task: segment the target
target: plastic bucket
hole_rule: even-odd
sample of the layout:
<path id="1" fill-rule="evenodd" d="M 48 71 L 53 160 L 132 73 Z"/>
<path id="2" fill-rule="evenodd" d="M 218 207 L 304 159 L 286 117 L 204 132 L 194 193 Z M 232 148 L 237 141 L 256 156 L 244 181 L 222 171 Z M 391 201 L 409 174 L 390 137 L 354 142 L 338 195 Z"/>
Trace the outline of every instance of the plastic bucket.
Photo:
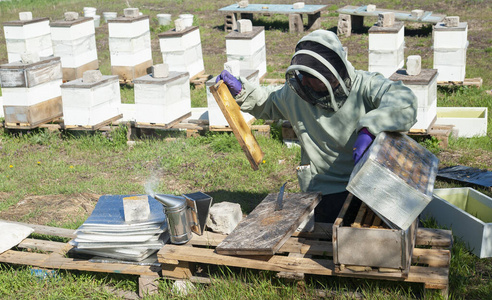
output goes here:
<path id="1" fill-rule="evenodd" d="M 157 17 L 159 25 L 169 25 L 171 22 L 171 14 L 157 14 Z"/>
<path id="2" fill-rule="evenodd" d="M 94 17 L 96 14 L 97 9 L 93 7 L 85 7 L 83 8 L 84 14 L 84 16 L 87 17 Z"/>
<path id="3" fill-rule="evenodd" d="M 117 12 L 103 12 L 103 16 L 104 22 L 108 23 L 107 22 L 107 21 L 113 19 L 117 18 Z"/>
<path id="4" fill-rule="evenodd" d="M 100 25 L 100 20 L 101 16 L 100 15 L 97 15 L 93 16 L 94 21 L 94 25 L 95 27 L 99 27 Z"/>
<path id="5" fill-rule="evenodd" d="M 191 27 L 193 24 L 193 15 L 191 14 L 183 14 L 179 15 L 179 18 L 184 20 L 184 23 L 185 27 Z"/>

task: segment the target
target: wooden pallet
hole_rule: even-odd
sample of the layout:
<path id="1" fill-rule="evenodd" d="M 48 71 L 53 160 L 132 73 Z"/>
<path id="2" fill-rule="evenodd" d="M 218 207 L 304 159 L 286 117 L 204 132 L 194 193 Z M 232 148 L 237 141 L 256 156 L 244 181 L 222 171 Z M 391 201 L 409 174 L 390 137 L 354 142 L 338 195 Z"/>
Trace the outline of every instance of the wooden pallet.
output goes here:
<path id="1" fill-rule="evenodd" d="M 213 76 L 209 74 L 204 74 L 204 71 L 201 72 L 193 77 L 194 78 L 190 78 L 190 83 L 192 83 L 193 84 L 195 88 L 201 88 L 205 87 L 206 82 L 212 78 Z"/>
<path id="2" fill-rule="evenodd" d="M 449 137 L 451 134 L 454 127 L 454 125 L 440 125 L 432 124 L 429 128 L 428 130 L 412 130 L 408 131 L 407 135 L 412 136 L 432 137 L 436 137 L 439 141 L 442 148 L 447 148 L 448 144 Z"/>
<path id="3" fill-rule="evenodd" d="M 32 238 L 26 238 L 14 249 L 8 250 L 0 255 L 0 262 L 9 264 L 30 266 L 43 269 L 56 270 L 73 270 L 95 272 L 139 275 L 139 295 L 141 296 L 157 292 L 157 285 L 155 282 L 159 277 L 160 268 L 158 261 L 151 265 L 140 265 L 124 263 L 109 263 L 91 262 L 87 259 L 79 258 L 70 258 L 70 251 L 73 247 L 67 243 L 50 241 Z M 15 222 L 11 222 L 31 227 L 35 230 L 34 233 L 67 238 L 75 238 L 74 230 Z"/>
<path id="4" fill-rule="evenodd" d="M 94 125 L 63 125 L 62 128 L 68 130 L 84 130 L 95 131 L 116 121 L 122 118 L 124 114 L 119 114 L 119 115 Z"/>
<path id="5" fill-rule="evenodd" d="M 474 86 L 479 88 L 481 87 L 483 83 L 483 79 L 479 77 L 480 78 L 465 78 L 464 81 L 439 81 L 438 80 L 437 85 L 442 86 Z"/>
<path id="6" fill-rule="evenodd" d="M 204 278 L 200 279 L 194 274 L 192 266 L 197 263 L 222 266 L 247 268 L 280 272 L 278 276 L 290 278 L 299 278 L 306 274 L 361 278 L 383 280 L 401 281 L 424 284 L 424 289 L 432 289 L 441 291 L 443 295 L 447 296 L 449 284 L 448 278 L 451 254 L 450 249 L 453 241 L 451 231 L 444 230 L 420 228 L 417 233 L 416 246 L 413 251 L 412 262 L 408 277 L 402 278 L 399 274 L 391 273 L 384 273 L 377 269 L 367 268 L 363 271 L 357 271 L 346 269 L 339 273 L 335 273 L 335 265 L 330 257 L 334 254 L 331 239 L 332 224 L 316 223 L 314 233 L 296 233 L 284 243 L 275 255 L 251 256 L 234 256 L 217 254 L 214 249 L 227 236 L 206 231 L 203 236 L 194 235 L 192 239 L 185 245 L 166 244 L 158 253 L 158 260 L 163 266 L 162 275 L 169 278 L 178 279 L 187 279 L 197 282 L 206 282 Z"/>

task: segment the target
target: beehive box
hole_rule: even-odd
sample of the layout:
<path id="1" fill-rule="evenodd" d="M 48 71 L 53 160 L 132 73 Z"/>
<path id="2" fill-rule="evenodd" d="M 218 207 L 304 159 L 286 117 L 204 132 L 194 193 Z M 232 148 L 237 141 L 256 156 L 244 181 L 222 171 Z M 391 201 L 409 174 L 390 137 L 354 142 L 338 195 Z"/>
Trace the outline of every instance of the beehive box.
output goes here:
<path id="1" fill-rule="evenodd" d="M 406 135 L 394 132 L 381 132 L 354 168 L 348 183 L 347 190 L 365 203 L 392 228 L 407 230 L 414 221 L 432 199 L 432 194 L 438 166 L 438 159 L 433 154 Z"/>
<path id="2" fill-rule="evenodd" d="M 253 26 L 253 30 L 249 32 L 241 33 L 237 31 L 230 32 L 225 38 L 226 40 L 226 49 L 227 61 L 239 60 L 241 62 L 240 69 L 253 69 L 259 71 L 259 78 L 262 78 L 267 73 L 266 66 L 266 55 L 265 32 L 264 26 Z"/>
<path id="3" fill-rule="evenodd" d="M 469 247 L 472 253 L 481 258 L 492 257 L 492 198 L 489 197 L 471 188 L 448 188 L 444 189 L 435 189 L 433 199 L 420 216 L 424 219 L 433 217 L 439 225 L 448 227 L 452 230 L 453 234 L 461 238 Z"/>
<path id="4" fill-rule="evenodd" d="M 346 268 L 355 270 L 366 267 L 379 268 L 381 272 L 398 272 L 402 277 L 406 277 L 408 274 L 417 231 L 418 223 L 416 219 L 412 223 L 406 230 L 394 229 L 389 228 L 367 205 L 351 194 L 349 194 L 333 226 L 333 233 L 332 237 L 333 247 L 333 259 L 336 266 L 336 271 L 340 272 Z"/>

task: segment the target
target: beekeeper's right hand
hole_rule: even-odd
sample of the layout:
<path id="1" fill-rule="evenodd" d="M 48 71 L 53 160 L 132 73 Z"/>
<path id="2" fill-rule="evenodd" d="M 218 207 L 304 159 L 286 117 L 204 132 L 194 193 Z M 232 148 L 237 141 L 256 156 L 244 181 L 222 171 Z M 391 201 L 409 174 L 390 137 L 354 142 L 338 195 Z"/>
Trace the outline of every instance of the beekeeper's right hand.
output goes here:
<path id="1" fill-rule="evenodd" d="M 226 70 L 224 70 L 219 74 L 221 75 L 217 76 L 216 83 L 220 81 L 221 79 L 227 85 L 233 97 L 234 97 L 241 92 L 242 88 L 242 86 L 241 82 L 237 79 L 230 73 Z"/>

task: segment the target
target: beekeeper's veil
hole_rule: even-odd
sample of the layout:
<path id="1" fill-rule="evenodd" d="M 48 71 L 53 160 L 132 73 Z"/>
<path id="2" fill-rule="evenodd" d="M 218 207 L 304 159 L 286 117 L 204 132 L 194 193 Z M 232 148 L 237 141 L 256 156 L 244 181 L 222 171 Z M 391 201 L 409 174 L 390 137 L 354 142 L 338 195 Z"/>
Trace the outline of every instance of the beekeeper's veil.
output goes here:
<path id="1" fill-rule="evenodd" d="M 286 72 L 286 81 L 293 90 L 303 99 L 309 103 L 320 107 L 324 109 L 337 111 L 345 102 L 351 89 L 354 70 L 351 64 L 347 61 L 345 52 L 336 34 L 330 31 L 322 30 L 317 30 L 302 38 L 296 46 L 295 53 L 292 58 L 291 63 Z M 303 76 L 314 77 L 320 80 L 327 87 L 327 91 L 323 92 L 317 92 L 309 87 L 302 84 L 302 80 Z"/>

